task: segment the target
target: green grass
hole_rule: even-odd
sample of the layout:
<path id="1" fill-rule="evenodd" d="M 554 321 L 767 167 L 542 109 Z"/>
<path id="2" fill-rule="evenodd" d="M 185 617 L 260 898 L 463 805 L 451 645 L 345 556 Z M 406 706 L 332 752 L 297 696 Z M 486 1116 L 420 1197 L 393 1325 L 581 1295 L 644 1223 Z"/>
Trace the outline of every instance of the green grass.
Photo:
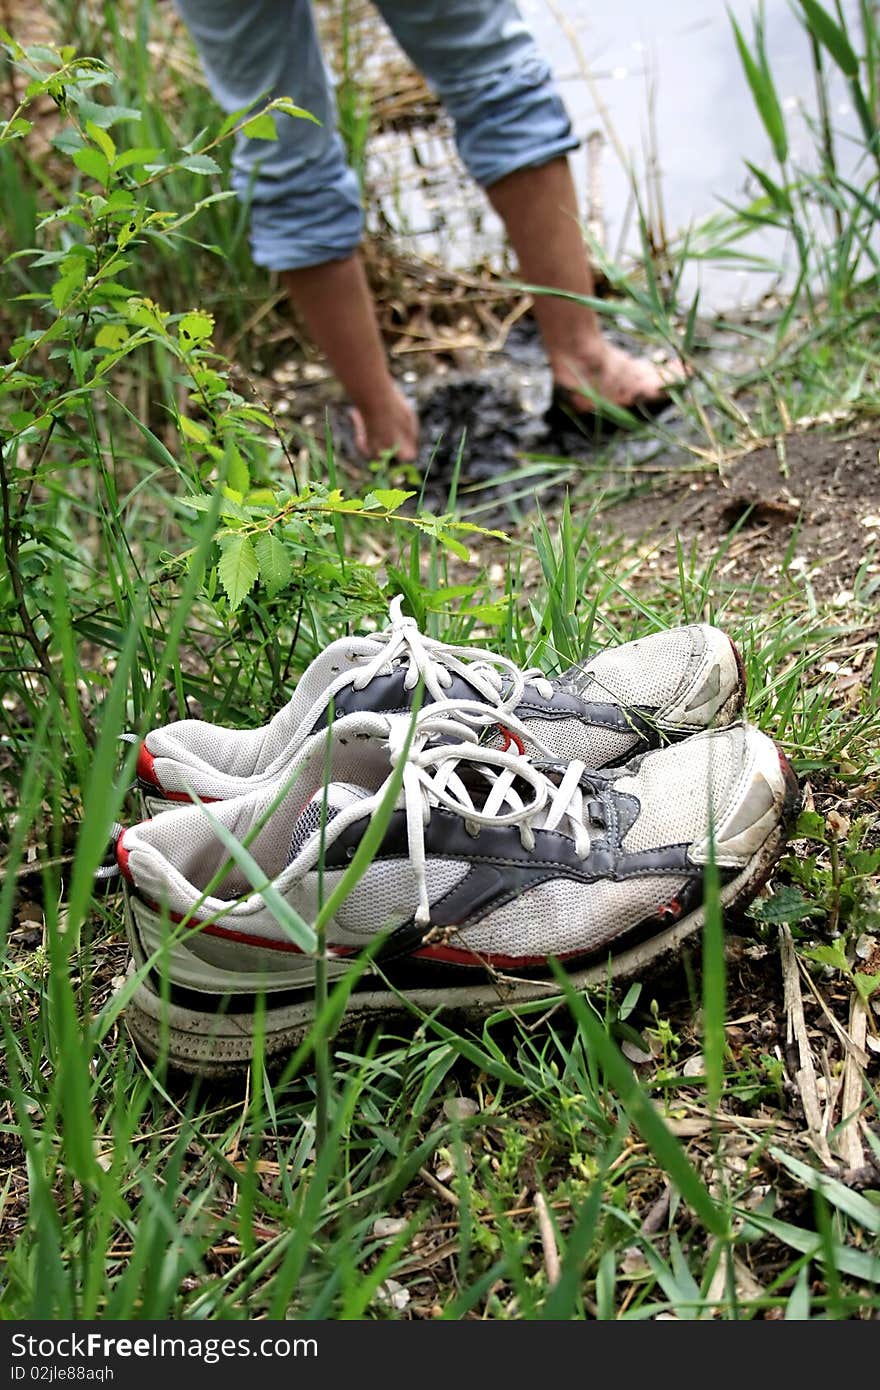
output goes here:
<path id="1" fill-rule="evenodd" d="M 182 101 L 162 104 L 126 33 L 161 19 L 147 2 L 99 12 L 55 5 L 59 39 L 102 54 L 117 76 L 95 89 L 88 71 L 67 71 L 66 152 L 36 157 L 37 129 L 0 142 L 8 260 L 0 398 L 3 565 L 0 575 L 0 836 L 3 1220 L 0 1310 L 5 1318 L 692 1318 L 866 1318 L 880 1312 L 876 1016 L 870 942 L 880 937 L 878 817 L 880 713 L 874 582 L 868 554 L 853 603 L 843 611 L 818 598 L 786 552 L 776 578 L 731 579 L 726 565 L 736 532 L 712 552 L 681 540 L 658 555 L 613 534 L 607 506 L 662 477 L 593 457 L 506 538 L 462 529 L 483 513 L 454 477 L 448 517 L 408 510 L 392 476 L 349 488 L 328 443 L 314 445 L 309 481 L 278 441 L 277 423 L 236 388 L 221 351 L 266 292 L 246 256 L 239 210 L 218 200 L 174 231 L 194 200 L 183 147 L 218 120 L 187 66 L 172 68 Z M 397 591 L 428 632 L 451 641 L 484 641 L 523 664 L 558 670 L 594 648 L 688 621 L 714 620 L 735 636 L 749 672 L 749 717 L 781 742 L 813 795 L 785 858 L 748 918 L 724 923 L 710 884 L 705 936 L 668 975 L 463 1028 L 440 1016 L 328 1041 L 321 1028 L 278 1071 L 258 1055 L 240 1084 L 191 1086 L 138 1059 L 123 1025 L 127 959 L 120 898 L 93 885 L 114 821 L 134 818 L 133 755 L 117 738 L 190 711 L 242 726 L 279 707 L 306 664 L 336 636 L 382 616 Z M 700 255 L 740 241 L 756 220 L 802 218 L 793 234 L 808 270 L 790 313 L 745 327 L 706 323 L 674 300 L 679 264 L 634 275 L 607 267 L 621 294 L 612 312 L 648 341 L 683 344 L 700 373 L 683 401 L 694 470 L 707 470 L 833 406 L 861 419 L 877 413 L 871 337 L 877 285 L 864 267 L 876 171 L 853 193 L 834 173 L 825 145 L 823 188 L 787 167 L 788 203 L 768 189 L 700 244 Z M 69 153 L 102 146 L 86 125 L 92 99 L 134 111 L 106 126 L 119 149 L 159 146 L 169 167 L 160 180 L 141 167 L 115 186 L 141 224 L 128 267 L 116 222 Z M 823 1145 L 807 1131 L 779 968 L 789 933 L 828 1123 Z M 849 1174 L 839 1096 L 848 1068 L 865 1118 L 862 1174 Z M 739 379 L 713 372 L 699 346 L 733 330 L 750 345 L 752 363 Z M 525 500 L 560 478 L 560 461 L 543 460 L 509 489 Z M 825 659 L 861 662 L 855 697 L 843 698 Z M 837 1029 L 853 1029 L 865 1000 L 868 1032 L 856 1069 Z M 775 135 L 769 59 L 754 70 Z M 858 72 L 871 111 L 873 70 L 865 57 Z M 33 54 L 39 81 L 52 83 L 53 61 Z"/>

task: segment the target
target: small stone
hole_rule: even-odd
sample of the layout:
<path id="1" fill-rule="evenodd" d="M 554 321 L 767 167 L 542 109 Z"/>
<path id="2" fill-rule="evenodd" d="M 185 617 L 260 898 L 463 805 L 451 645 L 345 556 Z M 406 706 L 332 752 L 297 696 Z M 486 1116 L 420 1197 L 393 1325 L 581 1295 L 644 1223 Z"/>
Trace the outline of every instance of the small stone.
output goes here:
<path id="1" fill-rule="evenodd" d="M 409 1304 L 411 1297 L 410 1292 L 396 1280 L 389 1278 L 377 1287 L 376 1295 L 379 1300 L 388 1303 L 398 1311 L 402 1311 Z"/>
<path id="2" fill-rule="evenodd" d="M 407 1227 L 408 1223 L 404 1218 L 382 1217 L 373 1222 L 372 1235 L 380 1239 L 392 1238 L 403 1232 Z"/>
<path id="3" fill-rule="evenodd" d="M 448 1097 L 443 1104 L 444 1115 L 451 1121 L 464 1121 L 477 1113 L 479 1108 L 477 1104 L 473 1099 L 461 1096 Z"/>

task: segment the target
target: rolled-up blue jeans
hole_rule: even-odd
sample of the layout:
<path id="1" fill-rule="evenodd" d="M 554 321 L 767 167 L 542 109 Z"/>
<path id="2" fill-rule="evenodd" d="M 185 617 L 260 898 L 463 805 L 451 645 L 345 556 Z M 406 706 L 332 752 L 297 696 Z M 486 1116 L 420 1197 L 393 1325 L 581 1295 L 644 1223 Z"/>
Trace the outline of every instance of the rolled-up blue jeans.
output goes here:
<path id="1" fill-rule="evenodd" d="M 174 0 L 198 48 L 212 93 L 226 112 L 234 112 L 258 100 L 286 96 L 315 115 L 322 124 L 277 115 L 278 142 L 237 137 L 232 180 L 237 196 L 250 201 L 252 249 L 255 263 L 278 272 L 345 258 L 361 243 L 363 217 L 357 178 L 348 165 L 336 122 L 335 93 L 319 44 L 310 0 Z M 478 183 L 486 188 L 516 170 L 541 165 L 579 145 L 549 70 L 513 0 L 376 0 L 377 7 L 403 49 L 429 82 L 454 121 L 456 141 L 463 162 Z"/>

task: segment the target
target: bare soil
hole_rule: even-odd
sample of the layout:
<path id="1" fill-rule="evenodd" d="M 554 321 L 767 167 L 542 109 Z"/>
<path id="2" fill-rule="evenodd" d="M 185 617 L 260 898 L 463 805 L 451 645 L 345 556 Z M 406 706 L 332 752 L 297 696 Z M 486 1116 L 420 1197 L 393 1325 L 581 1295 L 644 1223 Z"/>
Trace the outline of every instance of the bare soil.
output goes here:
<path id="1" fill-rule="evenodd" d="M 816 595 L 846 610 L 856 592 L 864 593 L 880 569 L 880 429 L 873 423 L 853 434 L 817 429 L 756 450 L 716 472 L 701 475 L 664 473 L 649 493 L 610 506 L 605 513 L 610 527 L 628 537 L 656 541 L 661 552 L 674 550 L 677 537 L 687 549 L 695 542 L 707 557 L 728 541 L 726 571 L 730 582 L 749 586 L 757 572 L 771 580 L 787 565 L 801 571 Z M 874 615 L 880 621 L 880 599 Z"/>

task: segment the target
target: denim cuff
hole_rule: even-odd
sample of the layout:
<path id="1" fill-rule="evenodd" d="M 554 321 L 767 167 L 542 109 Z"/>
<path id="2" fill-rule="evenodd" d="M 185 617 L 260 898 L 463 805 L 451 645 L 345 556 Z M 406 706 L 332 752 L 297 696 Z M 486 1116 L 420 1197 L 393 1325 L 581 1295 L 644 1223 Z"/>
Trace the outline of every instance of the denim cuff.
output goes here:
<path id="1" fill-rule="evenodd" d="M 462 159 L 473 178 L 485 188 L 518 169 L 537 166 L 579 147 L 581 141 L 573 132 L 569 116 L 554 84 L 549 66 L 542 57 L 530 56 L 518 63 L 486 73 L 474 74 L 466 80 L 445 86 L 441 96 L 455 122 L 457 146 Z"/>
<path id="2" fill-rule="evenodd" d="M 275 187 L 271 192 L 262 185 L 251 199 L 250 235 L 254 264 L 275 272 L 302 268 L 348 257 L 361 243 L 364 222 L 357 176 L 346 168 L 329 182 L 318 174 L 313 181 L 306 177 L 298 181 L 296 187 Z"/>

